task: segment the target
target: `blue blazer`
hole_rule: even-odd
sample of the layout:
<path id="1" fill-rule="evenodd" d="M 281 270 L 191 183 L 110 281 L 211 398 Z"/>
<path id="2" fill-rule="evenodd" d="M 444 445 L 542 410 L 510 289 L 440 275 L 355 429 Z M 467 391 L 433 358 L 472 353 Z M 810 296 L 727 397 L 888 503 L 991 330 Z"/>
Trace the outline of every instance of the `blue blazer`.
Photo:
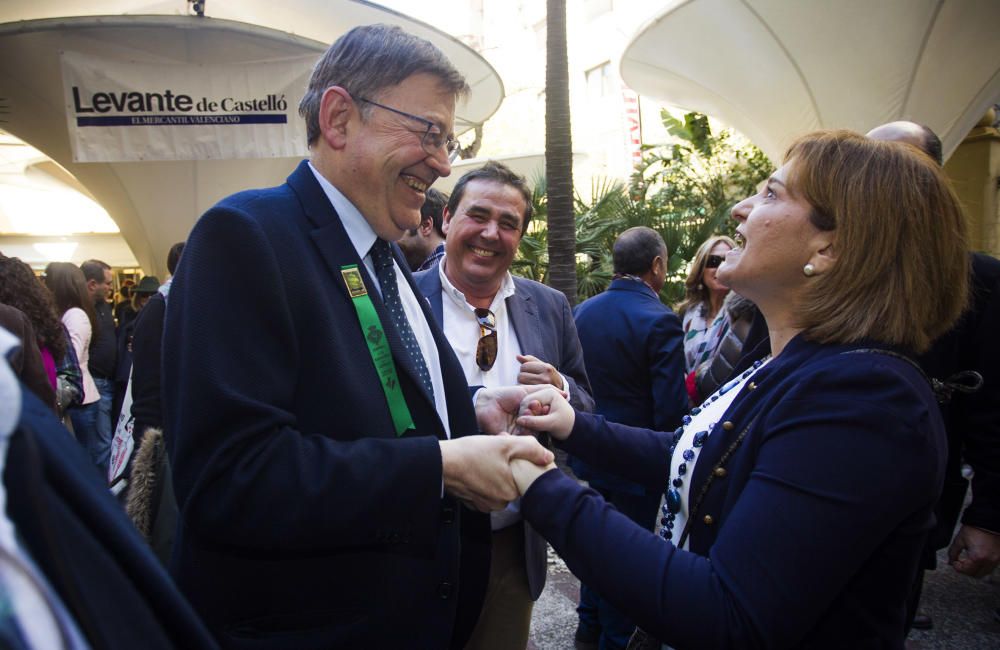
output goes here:
<path id="1" fill-rule="evenodd" d="M 506 299 L 506 306 L 522 353 L 532 355 L 554 366 L 569 382 L 570 402 L 579 410 L 590 412 L 594 405 L 589 382 L 584 366 L 582 352 L 568 302 L 563 294 L 540 283 L 512 275 L 516 293 Z M 526 524 L 525 529 L 525 546 L 526 570 L 531 597 L 537 600 L 544 588 L 547 570 L 547 553 L 545 539 Z M 442 288 L 438 266 L 434 265 L 428 270 L 416 273 L 414 277 L 416 284 L 428 301 L 437 322 L 443 326 Z"/>
<path id="2" fill-rule="evenodd" d="M 684 378 L 683 334 L 680 320 L 646 284 L 627 279 L 615 279 L 606 291 L 583 302 L 575 308 L 575 320 L 595 400 L 595 412 L 614 422 L 661 431 L 671 431 L 678 426 L 688 407 Z M 594 468 L 573 456 L 569 462 L 575 473 L 595 487 L 642 495 L 646 490 L 640 485 Z M 660 489 L 649 494 L 660 494 Z"/>
<path id="3" fill-rule="evenodd" d="M 223 200 L 200 219 L 189 238 L 170 293 L 163 345 L 165 427 L 181 518 L 172 566 L 178 582 L 226 648 L 461 647 L 478 617 L 488 572 L 490 534 L 488 516 L 462 509 L 443 492 L 439 441 L 446 435 L 429 395 L 424 391 L 369 275 L 320 185 L 304 161 L 281 187 L 243 192 Z M 415 428 L 397 438 L 383 392 L 340 268 L 357 264 L 385 331 Z M 438 348 L 452 438 L 476 433 L 475 417 L 463 371 L 428 309 L 423 309 Z M 413 286 L 404 258 L 394 245 L 395 260 Z"/>
<path id="4" fill-rule="evenodd" d="M 693 521 L 688 552 L 627 520 L 594 493 L 551 471 L 537 479 L 522 500 L 522 513 L 548 539 L 576 576 L 664 641 L 678 648 L 903 647 L 904 605 L 943 480 L 946 444 L 939 408 L 923 374 L 908 362 L 883 354 L 850 352 L 866 345 L 822 346 L 797 337 L 745 386 L 703 447 L 690 480 L 691 504 L 705 491 Z M 646 486 L 664 489 L 668 475 L 671 435 L 613 424 L 598 416 L 579 414 L 565 448 L 588 461 L 627 475 Z"/>

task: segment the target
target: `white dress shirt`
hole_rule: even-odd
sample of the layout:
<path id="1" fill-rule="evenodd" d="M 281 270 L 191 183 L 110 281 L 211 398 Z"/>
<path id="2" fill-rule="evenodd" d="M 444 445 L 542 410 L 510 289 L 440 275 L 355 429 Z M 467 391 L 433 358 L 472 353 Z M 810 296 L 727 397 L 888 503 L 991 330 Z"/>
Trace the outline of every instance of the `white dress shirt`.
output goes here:
<path id="1" fill-rule="evenodd" d="M 436 410 L 443 425 L 446 434 L 450 439 L 450 427 L 438 351 L 429 325 L 425 319 L 416 295 L 394 259 L 393 264 L 402 305 L 421 351 L 432 382 Z M 377 292 L 381 293 L 370 250 L 378 237 L 367 220 L 360 212 L 342 193 L 320 174 L 310 162 L 309 166 L 340 218 L 350 240 L 374 282 Z"/>

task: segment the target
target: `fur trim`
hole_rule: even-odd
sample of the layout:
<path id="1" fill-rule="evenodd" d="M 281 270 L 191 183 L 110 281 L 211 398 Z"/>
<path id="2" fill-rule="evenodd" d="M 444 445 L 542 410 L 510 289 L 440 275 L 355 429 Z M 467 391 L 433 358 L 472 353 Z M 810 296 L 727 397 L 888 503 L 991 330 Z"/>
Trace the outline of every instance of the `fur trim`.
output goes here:
<path id="1" fill-rule="evenodd" d="M 162 479 L 156 472 L 161 465 L 162 456 L 165 452 L 162 429 L 147 428 L 135 456 L 131 474 L 130 486 L 126 502 L 126 513 L 142 536 L 148 541 L 151 533 L 159 498 L 159 489 Z"/>

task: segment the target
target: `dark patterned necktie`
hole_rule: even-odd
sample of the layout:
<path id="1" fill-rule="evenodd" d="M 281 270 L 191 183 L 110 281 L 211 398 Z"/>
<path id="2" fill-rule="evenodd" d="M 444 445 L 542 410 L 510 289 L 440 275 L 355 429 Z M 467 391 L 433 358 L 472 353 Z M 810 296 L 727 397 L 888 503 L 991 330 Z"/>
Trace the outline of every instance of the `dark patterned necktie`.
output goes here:
<path id="1" fill-rule="evenodd" d="M 420 381 L 432 399 L 434 394 L 431 379 L 423 356 L 404 310 L 400 299 L 393 259 L 389 244 L 384 240 L 378 238 L 371 249 L 371 256 L 382 291 L 382 298 L 391 319 L 399 334 L 404 347 L 416 369 Z"/>

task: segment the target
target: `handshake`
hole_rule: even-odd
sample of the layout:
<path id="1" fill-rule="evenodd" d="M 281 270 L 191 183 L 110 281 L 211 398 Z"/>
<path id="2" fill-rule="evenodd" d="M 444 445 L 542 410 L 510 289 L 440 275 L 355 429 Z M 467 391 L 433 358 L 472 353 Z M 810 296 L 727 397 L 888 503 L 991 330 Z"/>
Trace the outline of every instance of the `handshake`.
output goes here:
<path id="1" fill-rule="evenodd" d="M 489 435 L 468 436 L 440 442 L 442 469 L 445 490 L 471 507 L 484 512 L 501 510 L 511 501 L 523 495 L 535 478 L 554 467 L 554 455 L 537 441 L 532 433 L 545 431 L 563 441 L 570 433 L 576 415 L 564 397 L 564 393 L 550 386 L 541 385 L 529 386 L 520 385 L 507 387 L 480 390 L 476 395 L 475 408 L 479 430 Z"/>

